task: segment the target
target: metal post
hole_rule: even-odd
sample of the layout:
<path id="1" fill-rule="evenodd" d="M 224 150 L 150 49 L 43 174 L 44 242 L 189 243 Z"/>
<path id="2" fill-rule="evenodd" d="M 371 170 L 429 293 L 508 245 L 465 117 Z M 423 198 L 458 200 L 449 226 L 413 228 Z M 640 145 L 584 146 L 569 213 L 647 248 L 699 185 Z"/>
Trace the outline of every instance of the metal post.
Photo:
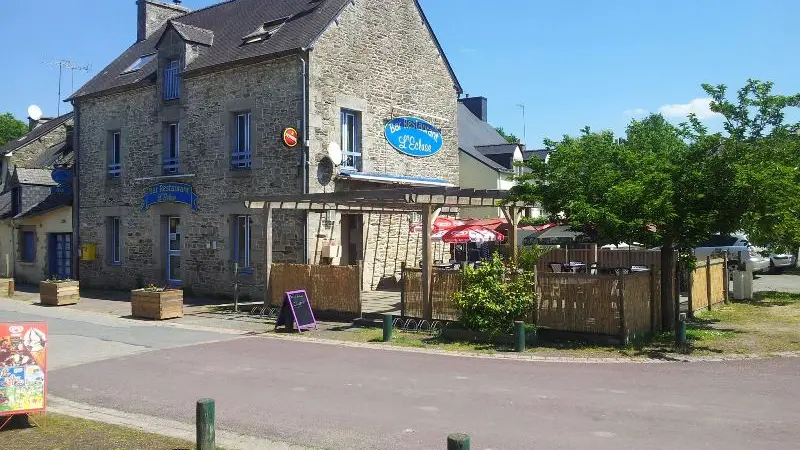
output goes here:
<path id="1" fill-rule="evenodd" d="M 201 399 L 197 401 L 196 410 L 196 446 L 197 450 L 215 450 L 215 403 L 213 399 Z"/>
<path id="2" fill-rule="evenodd" d="M 460 433 L 455 433 L 447 436 L 447 450 L 470 450 L 470 438 L 468 435 Z"/>
<path id="3" fill-rule="evenodd" d="M 383 314 L 383 342 L 389 342 L 392 340 L 393 326 L 393 314 Z"/>
<path id="4" fill-rule="evenodd" d="M 521 321 L 514 321 L 515 335 L 515 352 L 521 353 L 526 351 L 526 337 L 525 322 Z"/>
<path id="5" fill-rule="evenodd" d="M 676 345 L 681 351 L 686 349 L 687 336 L 686 317 L 686 313 L 680 313 L 678 321 L 678 326 L 676 332 Z"/>

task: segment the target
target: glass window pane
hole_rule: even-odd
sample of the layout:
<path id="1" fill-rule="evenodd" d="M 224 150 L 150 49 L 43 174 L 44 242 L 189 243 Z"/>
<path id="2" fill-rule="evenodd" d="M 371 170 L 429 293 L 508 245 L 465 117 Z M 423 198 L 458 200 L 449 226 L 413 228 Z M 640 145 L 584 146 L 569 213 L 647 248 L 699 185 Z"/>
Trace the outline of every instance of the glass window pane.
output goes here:
<path id="1" fill-rule="evenodd" d="M 237 150 L 240 152 L 245 150 L 245 143 L 246 141 L 245 136 L 246 132 L 245 128 L 246 124 L 246 119 L 245 115 L 238 115 L 237 118 Z"/>

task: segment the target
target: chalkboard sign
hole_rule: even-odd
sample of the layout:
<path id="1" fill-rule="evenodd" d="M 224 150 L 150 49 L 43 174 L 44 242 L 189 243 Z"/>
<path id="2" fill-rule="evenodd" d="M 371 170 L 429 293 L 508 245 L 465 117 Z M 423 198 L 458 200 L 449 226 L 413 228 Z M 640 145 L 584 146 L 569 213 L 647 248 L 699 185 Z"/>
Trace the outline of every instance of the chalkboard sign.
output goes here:
<path id="1" fill-rule="evenodd" d="M 307 293 L 303 290 L 299 291 L 286 292 L 283 304 L 275 326 L 290 326 L 295 323 L 298 330 L 316 328 L 316 322 Z"/>

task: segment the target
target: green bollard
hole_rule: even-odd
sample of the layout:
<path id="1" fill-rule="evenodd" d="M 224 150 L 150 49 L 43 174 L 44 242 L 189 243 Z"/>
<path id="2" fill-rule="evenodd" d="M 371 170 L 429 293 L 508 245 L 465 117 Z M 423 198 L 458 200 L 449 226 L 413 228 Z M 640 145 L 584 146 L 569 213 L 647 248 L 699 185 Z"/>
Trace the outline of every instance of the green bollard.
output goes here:
<path id="1" fill-rule="evenodd" d="M 514 321 L 515 333 L 515 352 L 521 353 L 526 351 L 526 333 L 525 322 L 521 321 Z"/>
<path id="2" fill-rule="evenodd" d="M 383 342 L 389 342 L 392 340 L 393 326 L 393 314 L 383 314 Z"/>
<path id="3" fill-rule="evenodd" d="M 470 438 L 468 435 L 460 433 L 456 433 L 448 436 L 447 441 L 447 450 L 470 450 Z"/>
<path id="4" fill-rule="evenodd" d="M 676 332 L 676 346 L 682 351 L 686 349 L 687 337 L 686 313 L 680 313 L 679 316 L 679 321 L 678 326 Z"/>
<path id="5" fill-rule="evenodd" d="M 196 450 L 215 450 L 215 403 L 213 399 L 201 399 L 197 401 L 196 410 Z"/>

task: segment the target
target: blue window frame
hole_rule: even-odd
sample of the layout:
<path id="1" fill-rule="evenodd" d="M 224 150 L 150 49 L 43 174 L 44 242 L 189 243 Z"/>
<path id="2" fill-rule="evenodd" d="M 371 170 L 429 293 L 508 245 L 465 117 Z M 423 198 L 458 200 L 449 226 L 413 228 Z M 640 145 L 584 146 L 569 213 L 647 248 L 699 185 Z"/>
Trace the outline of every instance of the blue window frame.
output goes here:
<path id="1" fill-rule="evenodd" d="M 252 217 L 248 215 L 243 215 L 239 216 L 235 216 L 234 225 L 234 251 L 233 260 L 237 263 L 240 270 L 245 270 L 251 268 L 251 239 Z"/>
<path id="2" fill-rule="evenodd" d="M 164 100 L 174 100 L 180 98 L 180 60 L 173 60 L 168 62 L 164 70 L 164 80 L 163 84 L 164 90 Z"/>
<path id="3" fill-rule="evenodd" d="M 122 244 L 121 229 L 121 222 L 120 217 L 108 217 L 108 233 L 107 237 L 108 245 L 108 260 L 110 264 L 115 265 L 121 264 L 121 248 Z"/>
<path id="4" fill-rule="evenodd" d="M 171 123 L 166 125 L 165 130 L 164 148 L 163 171 L 164 175 L 172 175 L 180 173 L 179 172 L 180 142 L 179 123 Z"/>
<path id="5" fill-rule="evenodd" d="M 108 172 L 109 178 L 119 178 L 121 174 L 121 132 L 117 131 L 111 133 L 108 158 Z"/>
<path id="6" fill-rule="evenodd" d="M 361 129 L 360 113 L 350 110 L 342 110 L 341 117 L 341 144 L 343 159 L 341 165 L 342 169 L 354 171 L 362 171 Z"/>
<path id="7" fill-rule="evenodd" d="M 252 165 L 251 136 L 251 123 L 252 115 L 249 111 L 235 114 L 234 126 L 235 130 L 234 134 L 235 140 L 232 155 L 232 166 L 237 169 L 250 169 Z"/>
<path id="8" fill-rule="evenodd" d="M 34 262 L 36 259 L 36 236 L 35 231 L 22 230 L 21 235 L 21 241 L 20 239 L 21 247 L 20 255 L 22 261 L 27 262 Z"/>

